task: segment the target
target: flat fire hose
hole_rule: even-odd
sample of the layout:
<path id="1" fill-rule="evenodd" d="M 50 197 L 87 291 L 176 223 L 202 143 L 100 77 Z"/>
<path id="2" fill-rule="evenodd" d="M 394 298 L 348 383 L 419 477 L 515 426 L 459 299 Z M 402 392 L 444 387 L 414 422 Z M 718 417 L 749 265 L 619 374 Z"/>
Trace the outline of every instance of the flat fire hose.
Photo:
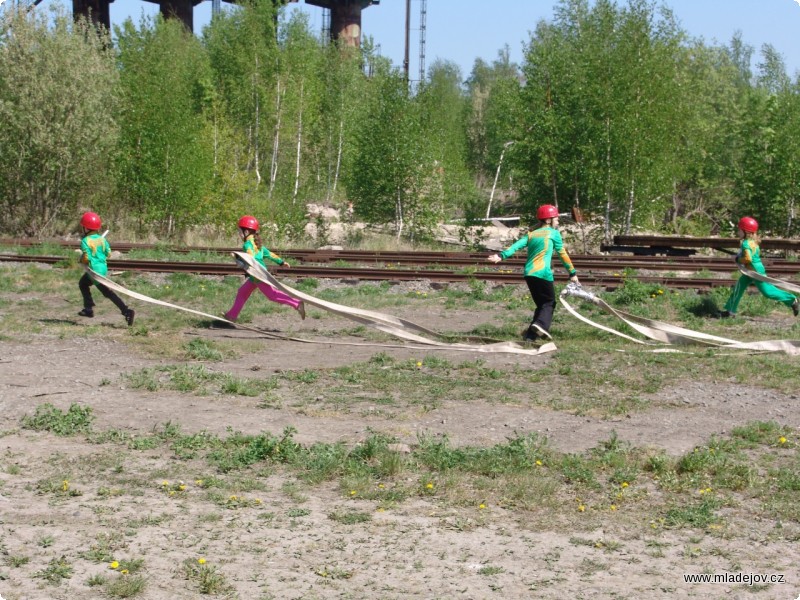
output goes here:
<path id="1" fill-rule="evenodd" d="M 776 287 L 785 291 L 800 294 L 800 285 L 778 279 L 747 269 L 741 265 L 737 265 L 740 273 L 753 279 L 772 284 Z"/>
<path id="2" fill-rule="evenodd" d="M 657 346 L 656 352 L 678 352 L 679 350 L 667 346 L 682 344 L 697 344 L 714 347 L 721 350 L 744 350 L 762 352 L 783 352 L 789 355 L 800 355 L 800 340 L 773 340 L 757 342 L 742 342 L 687 329 L 659 321 L 636 316 L 613 308 L 595 294 L 583 288 L 578 284 L 570 283 L 562 290 L 559 299 L 568 312 L 580 320 L 592 326 L 642 345 Z M 641 340 L 601 324 L 595 322 L 582 315 L 567 302 L 566 298 L 571 296 L 591 302 L 610 314 L 617 317 L 630 327 L 649 339 Z"/>
<path id="3" fill-rule="evenodd" d="M 430 339 L 419 334 L 441 337 L 439 334 L 407 320 L 382 313 L 349 307 L 320 299 L 302 292 L 280 282 L 249 254 L 241 252 L 232 252 L 234 257 L 239 265 L 248 275 L 308 304 L 337 315 L 369 326 L 399 338 L 442 349 L 487 353 L 511 353 L 531 355 L 538 355 L 556 350 L 555 344 L 547 343 L 537 348 L 524 348 L 513 342 L 504 342 L 485 344 L 472 344 L 450 343 Z"/>
<path id="4" fill-rule="evenodd" d="M 245 253 L 235 252 L 234 256 L 240 266 L 251 276 L 309 304 L 321 309 L 372 327 L 399 338 L 417 343 L 417 345 L 358 342 L 348 342 L 324 340 L 312 340 L 287 336 L 240 324 L 221 317 L 149 297 L 129 289 L 85 267 L 86 272 L 97 282 L 117 292 L 144 302 L 178 310 L 217 321 L 226 323 L 235 327 L 255 332 L 268 338 L 299 342 L 331 345 L 370 346 L 424 350 L 449 350 L 485 353 L 508 353 L 535 356 L 557 350 L 555 344 L 547 343 L 535 348 L 525 348 L 513 342 L 504 342 L 485 344 L 469 344 L 447 343 L 422 337 L 422 333 L 439 337 L 439 334 L 406 320 L 381 313 L 352 308 L 319 299 L 294 289 L 279 282 L 262 266 Z"/>

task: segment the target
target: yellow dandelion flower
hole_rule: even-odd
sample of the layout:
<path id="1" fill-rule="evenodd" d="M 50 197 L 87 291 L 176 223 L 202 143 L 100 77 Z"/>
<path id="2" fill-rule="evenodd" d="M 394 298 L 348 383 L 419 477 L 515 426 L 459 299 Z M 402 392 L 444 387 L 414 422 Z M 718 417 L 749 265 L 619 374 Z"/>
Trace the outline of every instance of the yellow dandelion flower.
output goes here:
<path id="1" fill-rule="evenodd" d="M 198 558 L 197 561 L 200 565 L 202 565 L 206 563 L 206 559 L 201 557 L 202 558 Z"/>
<path id="2" fill-rule="evenodd" d="M 483 503 L 482 502 L 479 506 L 479 509 L 485 509 L 486 507 L 487 506 Z"/>
<path id="3" fill-rule="evenodd" d="M 585 505 L 581 504 L 577 508 L 579 512 L 585 512 Z"/>
<path id="4" fill-rule="evenodd" d="M 611 504 L 610 506 L 610 510 L 612 511 L 616 511 L 617 510 L 617 506 L 615 504 Z"/>
<path id="5" fill-rule="evenodd" d="M 64 480 L 62 483 L 62 491 L 68 491 L 69 487 L 69 482 L 68 480 Z"/>
<path id="6" fill-rule="evenodd" d="M 129 572 L 127 569 L 123 569 L 119 572 L 123 575 L 127 575 Z"/>
<path id="7" fill-rule="evenodd" d="M 626 488 L 630 486 L 629 485 L 628 482 L 622 482 L 621 485 L 622 488 Z"/>
<path id="8" fill-rule="evenodd" d="M 384 484 L 380 483 L 378 484 L 378 488 L 383 489 L 385 488 Z"/>
<path id="9" fill-rule="evenodd" d="M 425 487 L 430 490 L 431 488 L 432 490 L 434 486 L 432 482 L 428 482 Z"/>
<path id="10" fill-rule="evenodd" d="M 665 292 L 664 291 L 660 289 L 656 292 L 660 295 L 661 295 Z"/>
<path id="11" fill-rule="evenodd" d="M 165 481 L 162 482 L 162 486 L 166 487 L 167 486 L 169 485 L 169 482 L 165 480 Z"/>
<path id="12" fill-rule="evenodd" d="M 109 564 L 109 568 L 110 568 L 115 570 L 119 568 L 119 564 L 118 561 L 113 561 Z"/>
<path id="13" fill-rule="evenodd" d="M 262 500 L 257 498 L 254 502 L 258 505 L 262 504 Z"/>
<path id="14" fill-rule="evenodd" d="M 651 298 L 655 298 L 656 296 L 655 294 L 651 294 L 650 296 Z"/>
<path id="15" fill-rule="evenodd" d="M 418 361 L 417 361 L 416 365 L 419 369 L 422 365 L 422 362 Z"/>
<path id="16" fill-rule="evenodd" d="M 229 498 L 230 501 L 235 501 L 239 498 L 235 495 L 231 495 Z"/>
<path id="17" fill-rule="evenodd" d="M 195 484 L 199 486 L 202 486 L 203 484 L 203 480 L 201 479 L 197 479 L 196 481 L 195 479 Z"/>
<path id="18" fill-rule="evenodd" d="M 536 460 L 535 463 L 536 466 L 542 466 L 543 464 L 541 460 Z"/>
<path id="19" fill-rule="evenodd" d="M 784 444 L 787 442 L 787 438 L 786 438 L 783 436 L 781 436 L 778 441 L 779 441 L 780 444 Z"/>
<path id="20" fill-rule="evenodd" d="M 351 496 L 354 496 L 358 493 L 354 490 L 351 490 L 350 493 Z"/>
<path id="21" fill-rule="evenodd" d="M 174 490 L 170 490 L 169 492 L 169 496 L 174 496 L 176 492 Z"/>
<path id="22" fill-rule="evenodd" d="M 185 490 L 187 486 L 184 484 L 183 484 L 178 487 L 179 491 L 183 491 Z"/>

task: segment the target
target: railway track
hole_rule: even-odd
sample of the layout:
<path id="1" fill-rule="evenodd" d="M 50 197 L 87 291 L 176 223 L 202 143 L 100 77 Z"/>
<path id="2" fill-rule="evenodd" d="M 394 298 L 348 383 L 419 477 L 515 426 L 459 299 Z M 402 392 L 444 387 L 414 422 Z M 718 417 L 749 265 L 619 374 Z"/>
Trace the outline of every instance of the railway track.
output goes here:
<path id="1" fill-rule="evenodd" d="M 296 278 L 334 278 L 356 281 L 399 281 L 426 280 L 447 283 L 474 280 L 518 284 L 521 279 L 520 269 L 496 269 L 455 271 L 442 269 L 415 269 L 355 267 L 340 267 L 331 265 L 313 266 L 274 267 L 273 271 L 278 275 Z M 237 275 L 243 272 L 233 263 L 212 263 L 130 260 L 108 260 L 109 269 L 113 271 L 157 272 L 168 273 L 188 273 L 200 275 Z M 731 286 L 731 280 L 706 277 L 672 277 L 664 275 L 637 275 L 633 278 L 641 282 L 671 288 L 696 289 L 708 289 L 719 286 Z M 588 285 L 599 286 L 611 289 L 623 284 L 626 276 L 620 272 L 601 272 L 583 269 L 580 274 L 581 280 Z M 63 257 L 1 254 L 0 262 L 17 262 L 38 263 L 55 265 L 71 259 Z M 566 274 L 562 272 L 556 273 L 556 281 L 566 281 Z"/>
<path id="2" fill-rule="evenodd" d="M 485 261 L 489 252 L 413 252 L 343 250 L 288 249 L 276 251 L 294 264 L 292 268 L 273 267 L 275 274 L 297 278 L 337 278 L 356 281 L 404 281 L 425 279 L 440 282 L 455 282 L 473 280 L 513 283 L 519 283 L 524 258 L 514 258 L 504 261 L 501 268 L 491 267 Z M 612 289 L 620 285 L 627 276 L 644 283 L 674 288 L 708 289 L 714 287 L 731 285 L 731 277 L 713 277 L 711 273 L 732 274 L 735 270 L 731 257 L 582 255 L 578 254 L 571 256 L 583 282 Z M 109 261 L 109 268 L 118 271 L 160 272 L 180 272 L 205 275 L 234 275 L 242 273 L 233 262 L 198 262 L 118 259 Z M 179 254 L 198 254 L 225 255 L 240 248 L 236 247 L 172 247 L 161 245 L 116 242 L 113 249 L 123 252 L 158 250 Z M 768 259 L 764 261 L 771 275 L 787 278 L 800 274 L 800 262 L 782 259 Z M 54 264 L 70 259 L 65 257 L 0 253 L 0 262 L 34 262 Z M 42 242 L 28 239 L 0 239 L 0 247 L 31 248 L 42 246 Z M 48 241 L 47 244 L 72 249 L 79 247 L 78 241 Z M 557 260 L 553 262 L 557 281 L 566 281 L 566 275 Z"/>
<path id="3" fill-rule="evenodd" d="M 295 249 L 274 250 L 289 261 L 318 264 L 345 263 L 397 265 L 410 265 L 462 267 L 482 266 L 489 252 L 419 252 Z M 686 272 L 706 271 L 728 273 L 735 271 L 732 257 L 689 257 L 636 255 L 632 256 L 571 254 L 572 261 L 581 272 L 590 269 L 619 271 L 629 268 L 643 270 Z M 208 246 L 176 247 L 160 245 L 115 242 L 113 248 L 121 252 L 160 250 L 178 254 L 196 253 L 201 254 L 227 254 L 241 249 L 237 247 L 212 247 Z M 765 258 L 764 262 L 770 272 L 779 275 L 792 275 L 800 272 L 800 262 L 777 258 Z M 32 247 L 41 246 L 41 242 L 27 239 L 0 239 L 0 247 Z M 504 267 L 519 269 L 526 262 L 521 254 L 503 262 Z M 54 241 L 46 243 L 67 248 L 79 248 L 79 242 Z"/>

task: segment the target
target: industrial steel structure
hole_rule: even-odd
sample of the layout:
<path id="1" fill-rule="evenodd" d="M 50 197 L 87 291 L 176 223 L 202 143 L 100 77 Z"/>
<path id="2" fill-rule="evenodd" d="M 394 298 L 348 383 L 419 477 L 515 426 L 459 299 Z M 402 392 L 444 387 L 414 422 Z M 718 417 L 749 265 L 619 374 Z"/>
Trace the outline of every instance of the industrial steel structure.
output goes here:
<path id="1" fill-rule="evenodd" d="M 380 0 L 305 0 L 306 4 L 323 8 L 326 24 L 325 29 L 331 39 L 343 41 L 347 45 L 359 48 L 361 39 L 361 13 L 366 7 L 379 4 Z M 91 19 L 94 23 L 110 29 L 110 4 L 115 0 L 72 0 L 74 18 L 85 17 Z M 147 0 L 160 5 L 160 13 L 166 18 L 175 18 L 180 20 L 189 30 L 193 30 L 193 8 L 204 0 Z M 299 0 L 263 0 L 273 2 L 276 6 L 299 2 Z M 212 12 L 217 12 L 221 9 L 220 0 L 212 0 Z M 39 4 L 44 0 L 27 0 L 23 2 L 32 7 Z"/>

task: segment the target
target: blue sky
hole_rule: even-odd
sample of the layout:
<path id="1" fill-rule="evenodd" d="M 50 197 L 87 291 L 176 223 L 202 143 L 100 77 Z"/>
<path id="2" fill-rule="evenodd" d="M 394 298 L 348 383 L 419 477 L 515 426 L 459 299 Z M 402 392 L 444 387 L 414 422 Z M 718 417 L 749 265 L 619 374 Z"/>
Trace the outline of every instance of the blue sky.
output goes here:
<path id="1" fill-rule="evenodd" d="M 459 65 L 465 78 L 469 75 L 476 57 L 493 62 L 499 50 L 508 44 L 512 61 L 521 62 L 523 46 L 538 21 L 553 19 L 554 0 L 427 0 L 425 65 L 429 66 L 438 58 L 452 61 Z M 682 27 L 694 37 L 701 37 L 708 43 L 727 44 L 736 30 L 741 31 L 744 41 L 755 48 L 753 67 L 759 60 L 761 44 L 771 43 L 783 57 L 789 74 L 794 78 L 800 70 L 800 0 L 663 0 L 663 4 L 672 8 Z M 402 65 L 404 53 L 405 0 L 380 0 L 380 4 L 367 7 L 362 14 L 363 35 L 370 35 L 380 47 L 381 53 L 398 66 Z M 147 14 L 156 14 L 158 5 L 137 0 L 117 0 L 111 4 L 112 23 L 117 23 L 132 15 L 136 21 L 143 10 Z M 412 78 L 419 78 L 419 42 L 420 0 L 411 0 L 410 71 Z M 319 31 L 322 20 L 322 9 L 305 4 L 303 0 L 296 4 L 290 4 L 288 10 L 302 10 L 308 13 L 312 27 Z M 196 7 L 194 13 L 195 31 L 199 32 L 210 19 L 211 2 L 207 0 Z M 625 0 L 617 0 L 618 4 L 625 5 Z"/>

